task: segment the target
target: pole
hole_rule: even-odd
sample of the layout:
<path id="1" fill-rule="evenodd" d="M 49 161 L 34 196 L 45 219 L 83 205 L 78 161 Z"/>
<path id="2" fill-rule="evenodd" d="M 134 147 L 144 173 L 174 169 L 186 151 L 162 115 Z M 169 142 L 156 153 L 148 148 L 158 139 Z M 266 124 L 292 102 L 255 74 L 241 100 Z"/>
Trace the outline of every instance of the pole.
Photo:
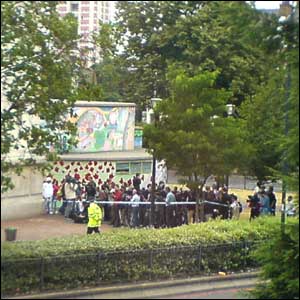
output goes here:
<path id="1" fill-rule="evenodd" d="M 151 184 L 152 182 L 151 191 L 151 202 L 150 225 L 151 227 L 154 225 L 155 213 L 154 209 L 155 203 L 155 193 L 156 185 L 155 181 L 156 173 L 156 160 L 154 152 L 154 148 L 153 150 L 153 154 L 152 171 L 152 177 Z M 153 120 L 154 124 L 153 124 L 155 128 L 156 124 L 156 123 L 159 119 L 159 117 L 156 113 L 154 109 L 156 105 L 157 101 L 158 101 L 162 100 L 160 98 L 156 98 L 156 87 L 155 85 L 154 94 L 154 98 L 151 98 L 152 105 L 153 109 L 154 116 Z M 157 73 L 157 71 L 155 74 L 156 77 Z"/>
<path id="2" fill-rule="evenodd" d="M 283 171 L 282 190 L 282 203 L 281 224 L 281 228 L 283 234 L 285 230 L 286 214 L 286 190 L 287 188 L 286 177 L 288 174 L 288 166 L 287 159 L 285 156 L 285 159 L 283 167 Z M 286 81 L 285 102 L 285 134 L 286 138 L 288 135 L 289 129 L 288 118 L 289 106 L 289 102 L 291 83 L 291 72 L 290 65 L 291 64 L 287 63 L 287 77 Z"/>
<path id="3" fill-rule="evenodd" d="M 287 186 L 286 177 L 288 174 L 288 168 L 289 170 L 286 154 L 287 154 L 285 150 L 285 154 L 283 168 L 282 190 L 282 202 L 281 223 L 281 230 L 284 235 L 285 230 L 286 214 L 286 198 Z M 288 57 L 286 57 L 287 74 L 285 86 L 285 135 L 286 139 L 288 137 L 289 127 L 288 117 L 289 109 L 289 101 L 291 85 L 291 67 L 288 60 Z M 288 0 L 286 7 L 288 7 L 288 11 L 287 15 L 291 14 L 290 15 L 291 20 L 293 21 L 294 13 L 293 9 L 290 5 Z M 289 41 L 287 41 L 287 49 L 286 49 L 289 54 L 290 49 L 291 50 Z M 284 10 L 284 6 L 283 5 L 279 8 L 283 10 L 282 11 L 281 15 L 284 15 L 283 8 Z"/>
<path id="4" fill-rule="evenodd" d="M 155 194 L 155 187 L 156 167 L 156 159 L 153 152 L 152 170 L 152 178 L 151 183 L 152 181 L 151 192 L 151 209 L 150 224 L 151 228 L 154 224 L 154 212 Z"/>

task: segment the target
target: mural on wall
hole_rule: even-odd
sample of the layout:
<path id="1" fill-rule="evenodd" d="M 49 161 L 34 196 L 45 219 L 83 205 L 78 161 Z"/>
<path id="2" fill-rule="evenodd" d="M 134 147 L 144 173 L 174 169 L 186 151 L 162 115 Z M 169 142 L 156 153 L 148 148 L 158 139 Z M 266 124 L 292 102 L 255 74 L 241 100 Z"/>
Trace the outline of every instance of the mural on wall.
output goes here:
<path id="1" fill-rule="evenodd" d="M 78 144 L 76 148 L 72 149 L 72 152 L 88 152 L 109 151 L 132 150 L 134 149 L 134 135 L 135 107 L 104 107 L 74 107 L 74 116 L 71 120 L 72 122 L 76 122 L 78 131 Z"/>
<path id="2" fill-rule="evenodd" d="M 88 177 L 91 175 L 96 184 L 101 185 L 107 181 L 116 183 L 121 185 L 126 182 L 129 186 L 132 185 L 132 179 L 134 174 L 116 174 L 116 163 L 114 162 L 106 161 L 102 162 L 98 161 L 58 161 L 54 163 L 51 174 L 56 179 L 61 183 L 65 176 L 69 175 L 81 182 L 87 181 Z M 141 179 L 144 180 L 145 176 L 141 173 Z"/>

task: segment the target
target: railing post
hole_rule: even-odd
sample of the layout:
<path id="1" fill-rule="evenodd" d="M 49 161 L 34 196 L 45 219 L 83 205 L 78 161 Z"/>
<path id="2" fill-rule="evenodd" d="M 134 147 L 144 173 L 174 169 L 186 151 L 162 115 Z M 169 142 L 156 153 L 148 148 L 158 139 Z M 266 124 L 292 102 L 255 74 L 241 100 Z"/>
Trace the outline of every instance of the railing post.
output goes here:
<path id="1" fill-rule="evenodd" d="M 152 278 L 153 264 L 153 249 L 149 249 L 151 250 L 147 253 L 149 253 L 148 260 L 149 276 L 149 280 L 153 279 Z"/>
<path id="2" fill-rule="evenodd" d="M 44 266 L 45 268 L 44 263 L 44 259 L 42 256 L 40 263 L 40 290 L 43 290 L 44 286 Z"/>
<path id="3" fill-rule="evenodd" d="M 202 268 L 202 249 L 201 245 L 199 245 L 198 250 L 198 268 L 201 274 Z"/>
<path id="4" fill-rule="evenodd" d="M 243 241 L 244 255 L 243 263 L 244 265 L 244 270 L 246 270 L 247 266 L 247 241 Z"/>
<path id="5" fill-rule="evenodd" d="M 96 256 L 96 283 L 98 284 L 100 281 L 100 260 L 101 254 L 99 251 Z"/>

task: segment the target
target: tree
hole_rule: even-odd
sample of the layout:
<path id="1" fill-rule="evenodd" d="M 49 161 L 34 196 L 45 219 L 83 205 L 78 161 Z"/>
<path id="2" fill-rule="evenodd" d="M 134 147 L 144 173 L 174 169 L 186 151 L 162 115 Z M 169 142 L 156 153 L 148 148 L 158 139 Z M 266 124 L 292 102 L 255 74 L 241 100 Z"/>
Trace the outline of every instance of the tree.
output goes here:
<path id="1" fill-rule="evenodd" d="M 117 22 L 117 43 L 124 49 L 120 59 L 125 68 L 133 70 L 128 78 L 128 88 L 124 90 L 124 97 L 144 107 L 153 95 L 155 89 L 158 96 L 162 98 L 168 97 L 170 93 L 167 77 L 166 77 L 168 66 L 175 63 L 180 67 L 184 67 L 192 75 L 196 75 L 200 71 L 219 71 L 216 81 L 217 87 L 232 91 L 230 102 L 240 105 L 248 95 L 254 95 L 257 87 L 267 80 L 264 67 L 268 65 L 268 59 L 264 56 L 265 50 L 271 52 L 274 41 L 265 40 L 276 28 L 275 18 L 259 12 L 243 1 L 234 2 L 210 1 L 120 1 L 117 6 L 118 15 Z"/>
<path id="2" fill-rule="evenodd" d="M 263 283 L 259 283 L 249 294 L 253 296 L 256 299 L 299 299 L 299 224 L 299 220 L 291 222 L 289 222 L 288 227 L 285 233 L 281 234 L 280 230 L 270 239 L 262 245 L 253 253 L 253 257 L 262 265 L 261 270 L 260 278 Z"/>
<path id="3" fill-rule="evenodd" d="M 299 22 L 290 15 L 281 26 L 281 31 L 270 37 L 270 39 L 278 39 L 280 43 L 275 54 L 274 62 L 269 70 L 271 76 L 264 89 L 260 89 L 255 97 L 246 102 L 241 112 L 244 116 L 249 132 L 249 141 L 253 143 L 256 155 L 253 157 L 249 156 L 250 161 L 259 164 L 260 168 L 252 171 L 263 178 L 270 177 L 283 180 L 282 199 L 284 204 L 286 190 L 296 191 L 298 204 L 299 204 Z M 260 278 L 265 282 L 257 286 L 251 293 L 256 299 L 299 299 L 299 214 L 295 219 L 289 222 L 278 231 L 275 237 L 270 239 L 253 254 L 262 265 Z M 255 126 L 255 132 L 253 124 L 260 124 L 260 127 Z M 296 7 L 299 11 L 299 2 Z"/>
<path id="4" fill-rule="evenodd" d="M 188 76 L 184 70 L 170 67 L 169 73 L 168 77 L 171 83 L 171 96 L 157 105 L 156 113 L 161 116 L 157 124 L 144 126 L 144 136 L 146 140 L 147 148 L 152 150 L 155 157 L 159 159 L 165 159 L 168 166 L 174 169 L 181 175 L 190 177 L 192 180 L 188 181 L 188 186 L 192 188 L 197 196 L 197 203 L 199 203 L 199 183 L 202 178 L 200 192 L 211 174 L 218 175 L 228 174 L 236 168 L 242 167 L 246 157 L 250 148 L 244 140 L 243 136 L 243 132 L 240 128 L 239 124 L 241 120 L 233 118 L 224 118 L 225 105 L 231 94 L 223 89 L 216 88 L 216 84 L 217 72 L 204 72 L 192 77 Z"/>
<path id="5" fill-rule="evenodd" d="M 57 2 L 47 1 L 1 1 L 1 90 L 4 100 L 1 112 L 1 190 L 4 191 L 13 186 L 10 179 L 6 173 L 16 167 L 18 171 L 24 163 L 34 163 L 37 157 L 45 155 L 47 159 L 55 158 L 55 152 L 49 153 L 49 145 L 59 148 L 60 140 L 60 134 L 67 133 L 74 133 L 75 128 L 66 119 L 66 115 L 76 98 L 76 79 L 78 75 L 78 62 L 76 54 L 77 28 L 76 18 L 68 14 L 65 18 L 59 18 L 56 8 Z M 13 150 L 21 150 L 25 157 L 19 157 L 17 162 L 10 160 L 10 154 Z M 69 143 L 75 143 L 70 138 Z"/>
<path id="6" fill-rule="evenodd" d="M 296 190 L 299 182 L 299 30 L 298 23 L 293 21 L 289 18 L 282 26 L 281 31 L 273 32 L 268 38 L 268 40 L 277 40 L 277 46 L 273 51 L 274 60 L 270 61 L 270 66 L 266 70 L 269 79 L 264 86 L 258 87 L 255 96 L 249 97 L 243 104 L 240 110 L 241 116 L 245 119 L 246 129 L 248 132 L 248 139 L 255 149 L 253 156 L 248 158 L 251 162 L 249 170 L 251 174 L 257 176 L 260 180 L 271 179 L 281 179 L 288 176 L 289 180 L 290 189 Z M 286 165 L 288 165 L 288 172 L 282 172 Z"/>

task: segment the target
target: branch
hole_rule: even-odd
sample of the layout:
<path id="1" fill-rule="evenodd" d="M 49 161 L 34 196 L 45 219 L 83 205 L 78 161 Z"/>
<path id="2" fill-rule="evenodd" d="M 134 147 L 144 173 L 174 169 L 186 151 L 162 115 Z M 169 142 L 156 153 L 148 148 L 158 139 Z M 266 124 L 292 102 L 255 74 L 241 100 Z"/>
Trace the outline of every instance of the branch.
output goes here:
<path id="1" fill-rule="evenodd" d="M 22 94 L 26 92 L 28 88 L 31 83 L 32 82 L 28 82 L 26 86 L 21 90 L 19 94 L 16 98 L 16 102 L 17 100 L 18 102 L 18 105 L 17 102 L 12 103 L 12 104 L 7 111 L 9 112 L 13 109 L 18 109 L 20 105 L 19 104 L 20 104 L 18 100 L 19 100 L 22 95 Z"/>

